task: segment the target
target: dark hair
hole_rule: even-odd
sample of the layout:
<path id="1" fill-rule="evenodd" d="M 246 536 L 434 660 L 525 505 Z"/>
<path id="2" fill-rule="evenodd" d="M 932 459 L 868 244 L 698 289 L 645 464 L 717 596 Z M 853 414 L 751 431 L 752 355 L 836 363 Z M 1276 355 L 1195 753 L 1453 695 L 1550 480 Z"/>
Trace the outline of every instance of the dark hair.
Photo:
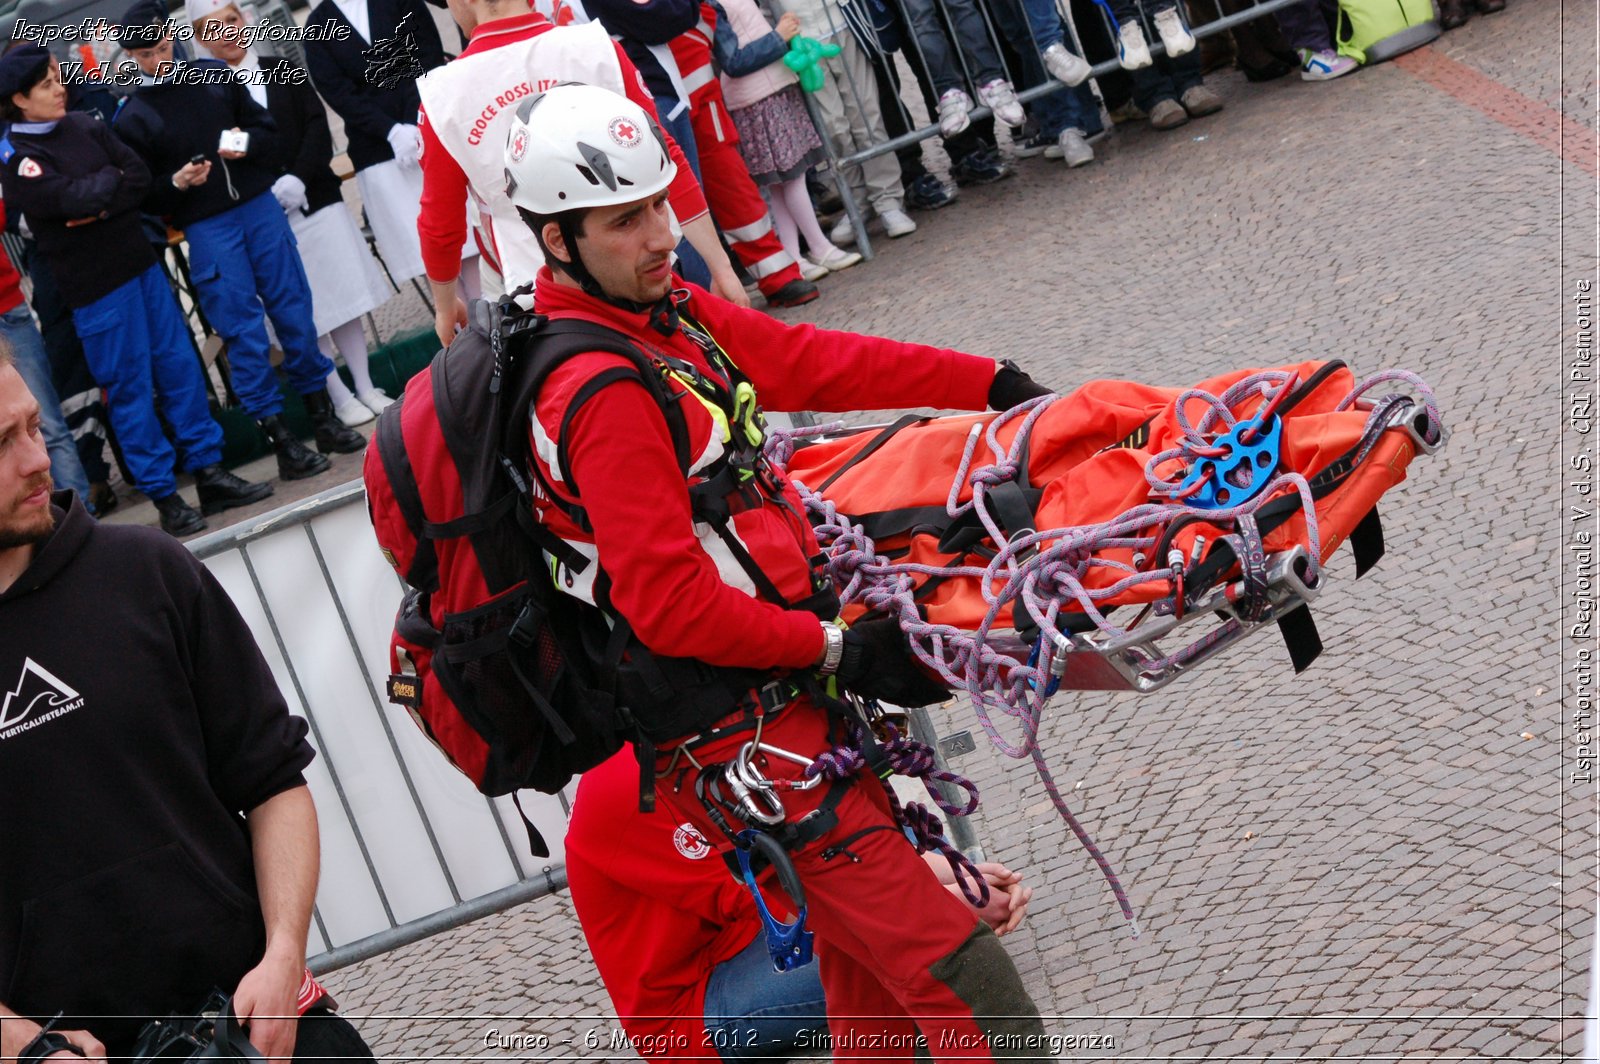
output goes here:
<path id="1" fill-rule="evenodd" d="M 36 72 L 26 76 L 12 93 L 0 98 L 0 118 L 12 123 L 25 120 L 21 110 L 13 101 L 13 94 L 28 95 L 47 78 L 53 65 L 47 60 Z"/>

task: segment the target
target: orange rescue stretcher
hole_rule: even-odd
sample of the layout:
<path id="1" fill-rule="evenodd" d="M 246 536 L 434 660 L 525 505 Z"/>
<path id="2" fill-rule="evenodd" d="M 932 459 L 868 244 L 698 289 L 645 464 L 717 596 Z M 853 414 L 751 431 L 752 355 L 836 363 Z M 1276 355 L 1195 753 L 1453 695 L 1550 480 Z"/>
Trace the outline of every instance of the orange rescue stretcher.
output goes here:
<path id="1" fill-rule="evenodd" d="M 1322 649 L 1306 608 L 1324 586 L 1321 564 L 1349 541 L 1360 577 L 1383 552 L 1376 502 L 1404 479 L 1411 459 L 1440 447 L 1446 437 L 1426 385 L 1408 373 L 1381 374 L 1359 385 L 1342 361 L 1232 372 L 1183 390 L 1115 380 L 1093 381 L 1062 397 L 999 414 L 901 419 L 892 424 L 797 440 L 783 465 L 816 514 L 822 499 L 870 541 L 874 576 L 910 576 L 917 608 L 927 623 L 973 633 L 1020 660 L 1048 661 L 1053 689 L 1153 691 L 1269 624 L 1280 627 L 1298 672 Z M 1017 592 L 1017 578 L 1033 559 L 1031 603 Z M 869 608 L 860 596 L 846 595 L 848 621 Z M 1372 398 L 1378 384 L 1400 379 L 1408 388 Z"/>

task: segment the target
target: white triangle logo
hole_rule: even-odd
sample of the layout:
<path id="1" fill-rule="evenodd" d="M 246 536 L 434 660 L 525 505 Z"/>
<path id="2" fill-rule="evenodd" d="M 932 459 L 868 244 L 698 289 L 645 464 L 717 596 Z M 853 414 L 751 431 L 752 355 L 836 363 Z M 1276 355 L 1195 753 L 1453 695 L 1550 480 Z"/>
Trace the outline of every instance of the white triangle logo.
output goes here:
<path id="1" fill-rule="evenodd" d="M 29 715 L 40 699 L 47 699 L 50 707 L 59 707 L 80 697 L 79 693 L 29 657 L 24 664 L 21 676 L 15 688 L 6 694 L 0 706 L 0 729 L 19 723 Z"/>

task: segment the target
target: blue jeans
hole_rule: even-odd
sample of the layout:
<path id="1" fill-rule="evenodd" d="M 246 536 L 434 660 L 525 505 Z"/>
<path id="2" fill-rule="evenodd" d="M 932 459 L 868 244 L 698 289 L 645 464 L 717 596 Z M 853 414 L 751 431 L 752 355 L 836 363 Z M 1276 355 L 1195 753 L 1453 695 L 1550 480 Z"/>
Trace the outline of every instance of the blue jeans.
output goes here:
<path id="1" fill-rule="evenodd" d="M 1304 0 L 1304 2 L 1281 9 L 1274 14 L 1286 41 L 1292 48 L 1304 48 L 1316 52 L 1335 49 L 1335 45 L 1329 28 L 1328 17 L 1337 7 L 1331 0 Z"/>
<path id="2" fill-rule="evenodd" d="M 153 264 L 141 274 L 95 302 L 73 310 L 73 319 L 91 374 L 106 392 L 108 413 L 135 487 L 154 500 L 175 492 L 175 454 L 157 419 L 155 395 L 182 451 L 184 470 L 191 471 L 222 461 L 223 435 L 210 410 L 202 370 L 187 325 L 160 264 Z"/>
<path id="3" fill-rule="evenodd" d="M 1148 114 L 1162 99 L 1177 100 L 1191 88 L 1202 84 L 1200 50 L 1196 49 L 1176 59 L 1163 55 L 1155 56 L 1152 65 L 1128 72 L 1133 84 L 1134 102 Z"/>
<path id="4" fill-rule="evenodd" d="M 1087 136 L 1098 134 L 1103 129 L 1098 102 L 1086 81 L 1073 88 L 1064 87 L 1034 101 L 1029 105 L 1042 135 L 1053 139 L 1066 129 L 1076 129 Z M 1040 53 L 1059 42 L 1074 50 L 1066 41 L 1064 26 L 1054 0 L 1019 0 L 1027 19 L 1027 28 Z M 1024 68 L 1022 81 L 1031 88 L 1050 76 L 1043 68 L 1041 58 L 1028 54 L 1019 42 Z"/>
<path id="5" fill-rule="evenodd" d="M 932 0 L 902 0 L 906 20 L 927 67 L 936 96 L 954 88 L 963 88 L 962 72 L 952 58 L 949 45 Z M 1006 76 L 982 15 L 977 9 L 974 0 L 946 0 L 946 13 L 971 69 L 967 71 L 971 76 L 974 85 L 981 85 Z"/>
<path id="6" fill-rule="evenodd" d="M 763 931 L 740 953 L 718 965 L 711 973 L 705 996 L 705 1024 L 707 1036 L 723 1060 L 731 1061 L 782 1054 L 793 1049 L 823 1049 L 827 1026 L 825 1002 L 816 961 L 788 973 L 778 973 L 773 967 Z"/>
<path id="7" fill-rule="evenodd" d="M 57 489 L 71 489 L 87 504 L 88 482 L 72 434 L 65 421 L 52 380 L 51 370 L 43 341 L 25 302 L 0 315 L 0 334 L 12 352 L 16 369 L 40 407 L 41 431 L 50 457 L 51 475 Z"/>
<path id="8" fill-rule="evenodd" d="M 663 129 L 678 145 L 689 162 L 697 182 L 700 181 L 699 158 L 689 109 L 685 106 L 676 119 L 667 117 L 678 105 L 678 101 L 670 97 L 662 96 L 655 100 Z M 709 268 L 702 257 L 686 238 L 680 241 L 675 251 L 678 257 L 678 271 L 682 276 L 701 287 L 710 289 L 711 281 Z"/>
<path id="9" fill-rule="evenodd" d="M 318 349 L 311 294 L 294 237 L 282 209 L 268 191 L 230 209 L 187 226 L 184 231 L 190 246 L 191 274 L 208 322 L 226 342 L 233 385 L 242 406 L 257 420 L 282 413 L 282 400 L 270 360 L 265 318 L 270 316 L 284 355 L 282 367 L 295 392 L 302 395 L 322 390 L 334 366 Z"/>

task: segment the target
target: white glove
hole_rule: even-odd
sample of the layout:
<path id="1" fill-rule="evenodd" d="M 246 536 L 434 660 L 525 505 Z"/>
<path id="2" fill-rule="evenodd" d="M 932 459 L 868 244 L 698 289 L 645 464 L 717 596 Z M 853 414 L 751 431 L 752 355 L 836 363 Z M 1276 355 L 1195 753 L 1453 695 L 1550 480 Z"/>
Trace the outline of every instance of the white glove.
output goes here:
<path id="1" fill-rule="evenodd" d="M 422 140 L 419 128 L 415 125 L 407 124 L 395 124 L 388 133 L 387 138 L 396 159 L 403 166 L 419 166 L 422 150 Z"/>
<path id="2" fill-rule="evenodd" d="M 286 173 L 278 178 L 271 187 L 271 192 L 285 212 L 309 206 L 304 184 L 296 175 Z"/>

